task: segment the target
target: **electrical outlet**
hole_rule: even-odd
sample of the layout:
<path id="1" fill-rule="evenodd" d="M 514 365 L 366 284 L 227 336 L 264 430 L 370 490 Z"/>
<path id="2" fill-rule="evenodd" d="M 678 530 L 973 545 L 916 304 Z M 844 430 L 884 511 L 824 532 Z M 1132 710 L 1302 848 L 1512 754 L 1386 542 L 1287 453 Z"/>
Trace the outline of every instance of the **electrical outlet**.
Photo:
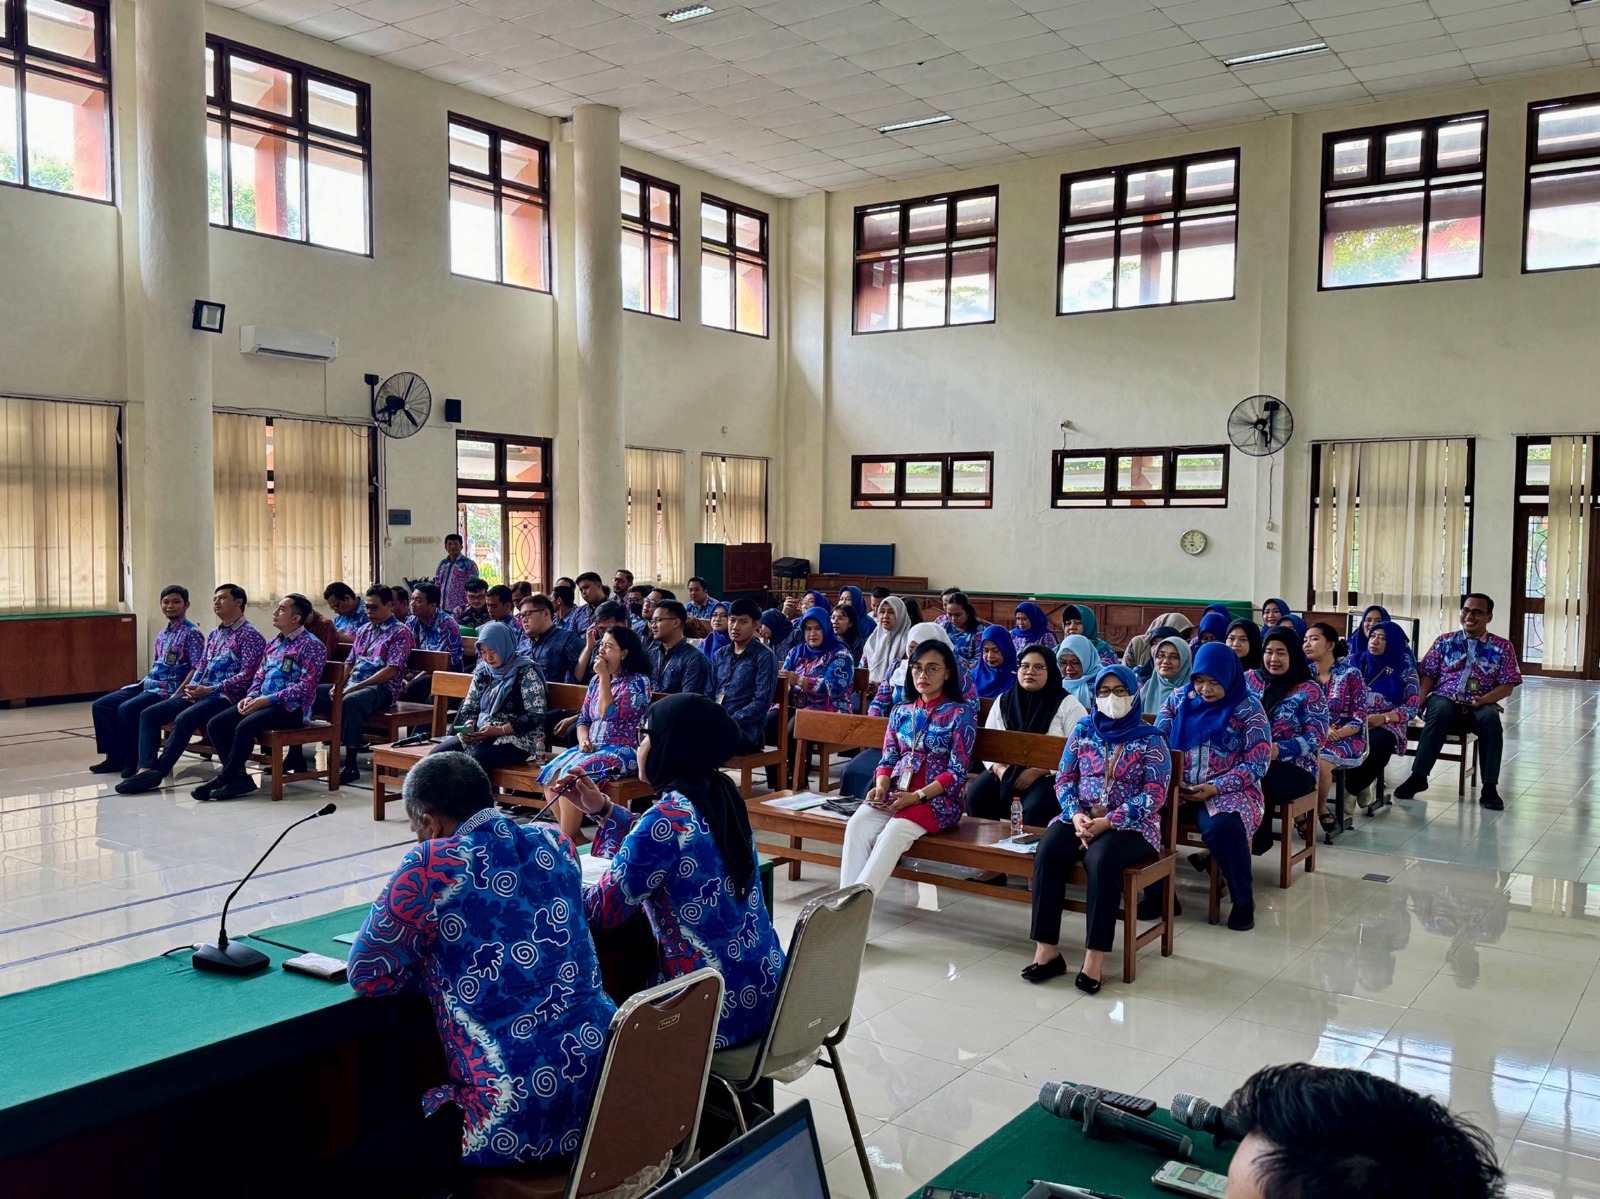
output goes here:
<path id="1" fill-rule="evenodd" d="M 1277 546 L 1275 541 L 1270 540 L 1265 543 L 1265 548 L 1268 550 L 1276 550 Z"/>

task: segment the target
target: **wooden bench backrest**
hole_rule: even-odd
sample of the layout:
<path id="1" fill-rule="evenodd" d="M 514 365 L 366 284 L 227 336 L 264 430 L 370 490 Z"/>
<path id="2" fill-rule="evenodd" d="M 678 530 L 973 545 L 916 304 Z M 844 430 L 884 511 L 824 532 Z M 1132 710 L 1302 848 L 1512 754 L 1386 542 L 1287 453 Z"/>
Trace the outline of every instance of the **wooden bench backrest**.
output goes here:
<path id="1" fill-rule="evenodd" d="M 797 743 L 805 742 L 844 746 L 865 749 L 882 748 L 887 722 L 886 718 L 803 708 L 794 715 L 794 738 Z M 804 760 L 797 752 L 796 762 Z"/>
<path id="2" fill-rule="evenodd" d="M 975 745 L 975 760 L 998 762 L 1010 765 L 1049 770 L 1053 775 L 1059 766 L 1066 742 L 1064 738 L 1021 732 L 979 728 Z"/>
<path id="3" fill-rule="evenodd" d="M 442 651 L 431 651 L 420 649 L 412 649 L 408 659 L 408 669 L 425 672 L 448 671 L 450 666 L 449 654 Z"/>

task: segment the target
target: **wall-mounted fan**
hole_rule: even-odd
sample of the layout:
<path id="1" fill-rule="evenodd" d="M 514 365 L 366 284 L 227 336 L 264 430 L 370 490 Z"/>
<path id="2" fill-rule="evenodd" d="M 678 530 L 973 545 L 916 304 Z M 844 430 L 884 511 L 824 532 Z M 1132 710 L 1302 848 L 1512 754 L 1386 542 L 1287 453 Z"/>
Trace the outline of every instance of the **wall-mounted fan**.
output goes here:
<path id="1" fill-rule="evenodd" d="M 1284 401 L 1269 395 L 1259 394 L 1248 397 L 1237 404 L 1230 414 L 1227 424 L 1228 435 L 1234 447 L 1247 454 L 1258 457 L 1272 456 L 1282 450 L 1292 438 L 1294 427 L 1292 412 Z"/>
<path id="2" fill-rule="evenodd" d="M 374 424 L 386 435 L 392 438 L 407 438 L 423 427 L 431 412 L 431 392 L 425 381 L 417 374 L 410 372 L 399 372 L 373 387 L 371 398 L 371 414 Z"/>

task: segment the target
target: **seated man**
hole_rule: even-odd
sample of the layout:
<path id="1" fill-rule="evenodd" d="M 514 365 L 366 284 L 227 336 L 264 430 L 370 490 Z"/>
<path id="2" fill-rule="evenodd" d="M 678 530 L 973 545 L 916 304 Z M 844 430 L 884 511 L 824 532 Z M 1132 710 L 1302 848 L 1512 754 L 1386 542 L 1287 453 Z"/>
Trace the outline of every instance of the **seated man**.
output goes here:
<path id="1" fill-rule="evenodd" d="M 582 602 L 572 613 L 568 626 L 571 632 L 584 635 L 597 618 L 600 608 L 608 599 L 606 590 L 598 574 L 594 572 L 583 572 L 578 577 L 576 586 Z"/>
<path id="2" fill-rule="evenodd" d="M 223 584 L 214 591 L 213 608 L 219 624 L 206 639 L 202 662 L 171 697 L 144 709 L 139 718 L 138 756 L 139 772 L 116 787 L 120 794 L 136 794 L 156 789 L 176 765 L 194 733 L 204 729 L 211 718 L 223 712 L 244 697 L 265 654 L 266 640 L 245 617 L 247 593 L 235 584 Z M 169 723 L 173 726 L 164 750 L 161 745 L 161 730 Z"/>
<path id="3" fill-rule="evenodd" d="M 327 656 L 326 646 L 303 627 L 313 609 L 310 599 L 293 592 L 282 599 L 273 611 L 272 622 L 278 634 L 270 643 L 243 700 L 208 720 L 205 737 L 219 755 L 219 772 L 192 792 L 198 800 L 227 800 L 251 793 L 257 789 L 245 769 L 257 740 L 267 731 L 302 727 L 309 718 Z"/>
<path id="4" fill-rule="evenodd" d="M 688 600 L 684 606 L 688 617 L 696 620 L 709 621 L 719 601 L 710 595 L 702 577 L 694 576 L 689 579 L 687 584 Z"/>
<path id="5" fill-rule="evenodd" d="M 396 619 L 403 623 L 407 623 L 411 617 L 410 606 L 410 592 L 405 586 L 396 585 L 391 588 L 391 599 L 392 611 Z"/>
<path id="6" fill-rule="evenodd" d="M 728 629 L 729 643 L 716 651 L 712 662 L 713 696 L 739 727 L 740 741 L 737 753 L 744 754 L 761 752 L 765 747 L 765 729 L 768 711 L 776 691 L 778 664 L 772 652 L 756 635 L 762 611 L 753 600 L 742 598 L 731 603 Z"/>
<path id="7" fill-rule="evenodd" d="M 652 641 L 647 645 L 651 662 L 652 690 L 661 693 L 685 693 L 707 695 L 712 691 L 711 665 L 703 652 L 684 637 L 686 616 L 684 605 L 675 600 L 664 600 L 656 605 L 651 620 Z"/>
<path id="8" fill-rule="evenodd" d="M 550 597 L 557 626 L 570 631 L 571 619 L 574 611 L 575 590 L 571 584 L 559 583 L 552 588 Z"/>
<path id="9" fill-rule="evenodd" d="M 363 997 L 422 990 L 431 1000 L 450 1081 L 425 1093 L 408 1130 L 393 1129 L 370 1154 L 354 1153 L 334 1168 L 349 1181 L 329 1193 L 406 1194 L 450 1189 L 466 1168 L 501 1168 L 574 1154 L 604 1057 L 614 1005 L 603 989 L 598 960 L 585 917 L 581 873 L 572 843 L 550 823 L 519 824 L 496 813 L 488 775 L 465 753 L 440 753 L 421 760 L 407 775 L 402 796 L 418 845 L 404 858 L 357 934 L 349 956 L 349 983 Z"/>
<path id="10" fill-rule="evenodd" d="M 344 748 L 344 763 L 339 776 L 342 784 L 360 780 L 358 754 L 364 745 L 363 728 L 366 718 L 391 706 L 404 685 L 404 674 L 413 644 L 410 630 L 392 616 L 390 588 L 375 584 L 365 594 L 365 622 L 357 633 L 349 654 L 350 670 L 343 694 L 340 735 L 340 743 Z M 331 716 L 333 684 L 320 684 L 318 688 L 312 714 L 325 718 Z M 286 769 L 292 772 L 304 769 L 303 756 L 295 746 L 286 762 Z"/>
<path id="11" fill-rule="evenodd" d="M 620 568 L 614 572 L 612 583 L 612 598 L 625 601 L 628 593 L 634 588 L 634 573 L 624 568 Z"/>
<path id="12" fill-rule="evenodd" d="M 1396 799 L 1409 799 L 1428 789 L 1428 777 L 1449 732 L 1473 732 L 1478 736 L 1482 787 L 1479 802 L 1486 809 L 1500 811 L 1504 806 L 1497 789 L 1503 749 L 1503 734 L 1499 703 L 1523 682 L 1512 643 L 1487 631 L 1495 609 L 1491 598 L 1479 592 L 1465 596 L 1460 613 L 1461 631 L 1439 636 L 1419 665 L 1421 716 L 1425 726 L 1418 739 L 1409 777 L 1394 790 Z"/>
<path id="13" fill-rule="evenodd" d="M 512 633 L 518 652 L 528 652 L 530 648 L 526 635 L 517 616 L 516 603 L 510 587 L 500 584 L 489 588 L 487 594 L 487 606 L 490 619 L 506 626 Z"/>
<path id="14" fill-rule="evenodd" d="M 413 641 L 413 648 L 449 654 L 449 671 L 461 672 L 463 661 L 463 648 L 460 630 L 455 620 L 440 607 L 441 594 L 436 584 L 421 581 L 414 589 L 410 604 L 411 616 L 405 622 Z M 427 702 L 431 697 L 432 676 L 430 672 L 416 671 L 408 678 L 401 697 L 408 702 Z"/>
<path id="15" fill-rule="evenodd" d="M 367 619 L 360 597 L 345 582 L 337 581 L 328 585 L 322 596 L 333 614 L 333 621 L 339 641 L 347 644 L 353 643 L 356 633 Z"/>
<path id="16" fill-rule="evenodd" d="M 156 635 L 151 668 L 143 679 L 94 700 L 91 710 L 97 748 L 105 757 L 88 769 L 95 774 L 119 773 L 126 779 L 136 773 L 136 755 L 140 713 L 172 696 L 202 662 L 206 643 L 197 625 L 188 619 L 189 595 L 185 587 L 170 584 L 160 593 L 160 606 L 168 624 Z"/>
<path id="17" fill-rule="evenodd" d="M 583 639 L 558 626 L 555 621 L 552 603 L 547 597 L 537 594 L 520 602 L 519 615 L 534 657 L 547 683 L 575 683 L 574 669 L 583 648 Z"/>
<path id="18" fill-rule="evenodd" d="M 467 585 L 478 578 L 478 567 L 474 560 L 463 553 L 464 543 L 460 534 L 453 532 L 445 536 L 446 556 L 439 562 L 433 582 L 440 592 L 441 597 L 440 604 L 452 615 L 467 603 Z"/>
<path id="19" fill-rule="evenodd" d="M 641 585 L 629 587 L 624 597 L 620 597 L 631 614 L 631 624 L 636 634 L 644 641 L 648 642 L 649 638 L 648 616 L 646 612 L 648 601 L 649 589 Z"/>
<path id="20" fill-rule="evenodd" d="M 1226 1199 L 1331 1199 L 1361 1195 L 1367 1199 L 1489 1199 L 1506 1194 L 1492 1137 L 1436 1101 L 1364 1070 L 1321 1067 L 1297 1062 L 1258 1070 L 1227 1102 L 1224 1118 L 1242 1140 L 1228 1168 Z"/>
<path id="21" fill-rule="evenodd" d="M 524 579 L 511 584 L 511 589 L 513 600 L 513 606 L 520 604 L 522 599 L 530 597 L 534 592 L 533 585 Z"/>
<path id="22" fill-rule="evenodd" d="M 630 625 L 627 609 L 619 602 L 607 600 L 598 606 L 594 620 L 583 633 L 583 647 L 574 669 L 575 682 L 586 685 L 590 677 L 592 659 L 601 634 L 613 627 Z"/>
<path id="23" fill-rule="evenodd" d="M 448 609 L 450 613 L 462 630 L 474 632 L 479 627 L 490 619 L 487 594 L 489 589 L 489 583 L 475 576 L 464 585 L 465 600 L 460 606 Z"/>

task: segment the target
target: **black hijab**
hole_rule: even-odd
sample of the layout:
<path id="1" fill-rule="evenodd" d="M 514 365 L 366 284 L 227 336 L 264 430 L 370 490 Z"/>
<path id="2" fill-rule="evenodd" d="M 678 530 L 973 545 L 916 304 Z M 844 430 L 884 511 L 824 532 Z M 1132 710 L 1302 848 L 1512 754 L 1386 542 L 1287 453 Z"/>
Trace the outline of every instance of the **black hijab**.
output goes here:
<path id="1" fill-rule="evenodd" d="M 1292 628 L 1279 629 L 1275 627 L 1266 634 L 1262 644 L 1275 641 L 1283 643 L 1288 652 L 1289 664 L 1287 671 L 1280 676 L 1267 672 L 1263 664 L 1261 671 L 1265 684 L 1261 698 L 1262 707 L 1270 718 L 1280 702 L 1300 684 L 1313 680 L 1300 637 Z"/>
<path id="2" fill-rule="evenodd" d="M 1031 692 L 1024 689 L 1019 682 L 1014 682 L 998 699 L 1007 731 L 1048 734 L 1050 725 L 1066 694 L 1060 669 L 1054 651 L 1032 646 L 1025 648 L 1024 654 L 1032 652 L 1046 661 L 1046 681 L 1040 690 Z M 1023 654 L 1018 654 L 1019 666 Z"/>
<path id="3" fill-rule="evenodd" d="M 1249 643 L 1249 650 L 1241 660 L 1241 665 L 1248 670 L 1263 671 L 1262 652 L 1263 641 L 1260 628 L 1252 620 L 1236 619 L 1229 624 L 1224 640 L 1237 628 L 1243 630 Z"/>
<path id="4" fill-rule="evenodd" d="M 743 797 L 733 782 L 718 768 L 737 753 L 740 737 L 737 725 L 721 706 L 702 694 L 676 694 L 651 704 L 645 722 L 650 747 L 645 763 L 646 779 L 658 797 L 672 790 L 682 795 L 698 812 L 710 830 L 736 898 L 743 904 L 754 880 L 756 868 L 751 829 Z"/>

